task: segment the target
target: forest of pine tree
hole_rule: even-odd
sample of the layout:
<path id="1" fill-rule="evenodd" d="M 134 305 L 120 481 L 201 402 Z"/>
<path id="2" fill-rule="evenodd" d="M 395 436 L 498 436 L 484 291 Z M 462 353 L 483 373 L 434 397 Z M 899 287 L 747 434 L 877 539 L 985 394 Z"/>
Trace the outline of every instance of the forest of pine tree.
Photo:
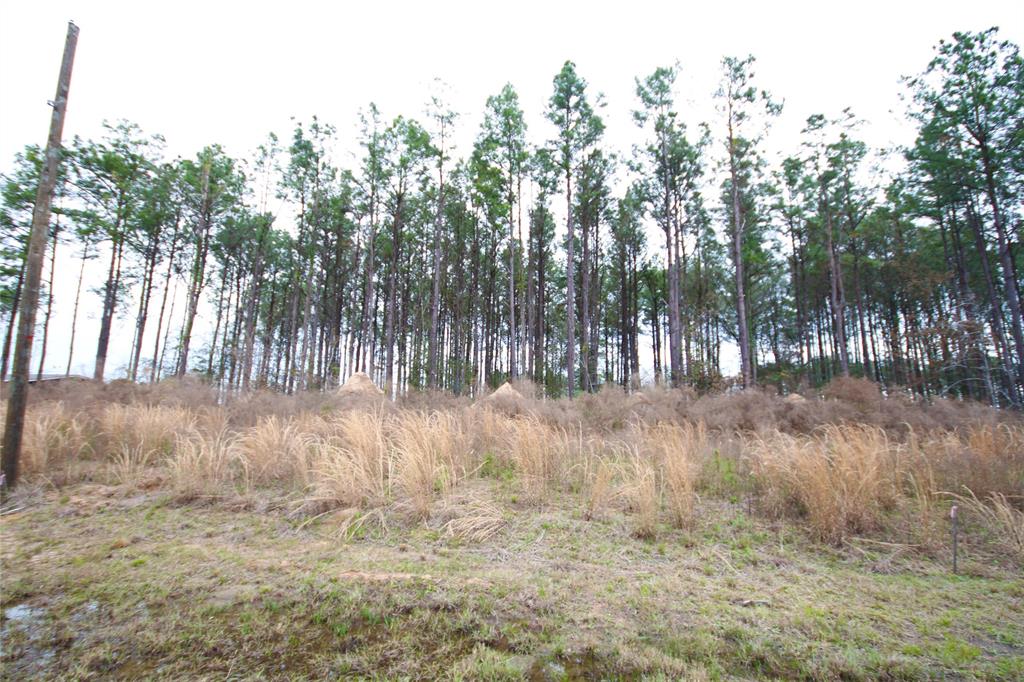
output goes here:
<path id="1" fill-rule="evenodd" d="M 65 353 L 69 373 L 75 346 L 95 342 L 66 329 L 56 344 L 46 292 L 56 278 L 78 278 L 75 299 L 57 301 L 79 320 L 87 310 L 100 311 L 94 377 L 115 378 L 107 357 L 112 335 L 133 337 L 125 378 L 141 382 L 198 372 L 226 391 L 331 389 L 359 370 L 393 395 L 427 387 L 474 395 L 512 378 L 530 379 L 552 397 L 651 380 L 702 391 L 765 384 L 787 392 L 821 385 L 840 376 L 864 377 L 896 390 L 1018 407 L 1024 400 L 1024 326 L 1018 265 L 1024 222 L 1024 65 L 1018 48 L 991 30 L 941 40 L 922 73 L 904 79 L 906 111 L 917 131 L 913 145 L 897 150 L 869 149 L 853 109 L 808 117 L 799 146 L 778 162 L 765 152 L 782 96 L 756 77 L 753 57 L 723 59 L 715 103 L 720 116 L 700 126 L 684 126 L 675 64 L 636 77 L 632 149 L 613 149 L 606 143 L 601 98 L 570 60 L 554 75 L 544 131 L 528 130 L 515 86 L 496 84 L 471 150 L 459 158 L 450 144 L 460 119 L 437 97 L 422 118 L 387 117 L 371 103 L 362 111 L 358 163 L 342 168 L 329 154 L 338 129 L 316 117 L 296 124 L 289 140 L 270 135 L 250 159 L 232 158 L 214 143 L 187 159 L 165 159 L 163 138 L 126 121 L 108 124 L 103 137 L 66 143 L 54 206 L 32 373 Z M 9 369 L 41 150 L 27 145 L 3 178 L 0 292 L 3 376 Z M 94 258 L 104 263 L 105 280 L 98 292 L 81 283 L 86 262 Z M 738 378 L 723 377 L 723 353 L 738 349 Z M 72 254 L 80 269 L 57 272 L 58 249 Z M 877 172 L 883 153 L 890 162 L 895 171 Z"/>

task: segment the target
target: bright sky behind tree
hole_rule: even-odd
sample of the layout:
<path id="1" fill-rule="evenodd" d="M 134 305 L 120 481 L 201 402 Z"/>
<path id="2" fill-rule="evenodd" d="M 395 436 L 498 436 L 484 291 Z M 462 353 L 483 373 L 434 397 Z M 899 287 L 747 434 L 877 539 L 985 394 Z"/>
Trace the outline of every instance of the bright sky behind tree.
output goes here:
<path id="1" fill-rule="evenodd" d="M 572 58 L 593 92 L 604 93 L 605 145 L 625 156 L 640 137 L 630 115 L 636 104 L 634 78 L 679 60 L 682 70 L 677 101 L 688 123 L 717 122 L 714 99 L 723 55 L 756 55 L 757 81 L 786 103 L 765 144 L 768 152 L 796 151 L 805 119 L 814 112 L 834 116 L 848 106 L 866 123 L 861 136 L 873 150 L 911 142 L 914 130 L 903 114 L 901 76 L 920 73 L 932 55 L 932 46 L 955 31 L 978 31 L 997 24 L 1002 39 L 1024 43 L 1024 15 L 1018 3 L 1006 1 L 821 3 L 807 2 L 660 3 L 528 2 L 199 3 L 77 2 L 53 0 L 0 4 L 0 173 L 10 168 L 13 155 L 27 143 L 44 143 L 67 19 L 73 19 L 81 29 L 64 138 L 101 136 L 103 120 L 127 119 L 167 138 L 167 156 L 193 156 L 204 144 L 219 143 L 233 156 L 247 157 L 271 130 L 287 140 L 295 118 L 306 121 L 314 114 L 338 127 L 337 165 L 352 167 L 359 110 L 373 100 L 387 120 L 398 114 L 420 117 L 438 78 L 445 81 L 448 104 L 459 113 L 455 155 L 467 154 L 479 129 L 486 98 L 510 81 L 519 91 L 532 143 L 548 140 L 552 131 L 543 116 L 553 77 L 565 60 Z M 74 368 L 90 372 L 99 303 L 88 299 Z M 70 305 L 56 306 L 53 368 L 63 369 L 61 329 L 70 320 Z M 57 282 L 56 293 L 66 304 L 75 284 L 69 252 L 67 275 Z M 111 349 L 111 367 L 116 368 L 130 341 L 129 331 Z"/>

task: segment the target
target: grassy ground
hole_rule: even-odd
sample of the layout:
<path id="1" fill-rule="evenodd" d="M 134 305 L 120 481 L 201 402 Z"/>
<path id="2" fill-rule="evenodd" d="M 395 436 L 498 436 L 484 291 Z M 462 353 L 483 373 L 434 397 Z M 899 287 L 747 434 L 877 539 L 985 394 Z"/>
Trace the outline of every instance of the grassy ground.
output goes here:
<path id="1" fill-rule="evenodd" d="M 597 520 L 584 520 L 577 499 L 527 508 L 502 481 L 477 480 L 433 508 L 429 523 L 412 522 L 396 512 L 360 518 L 345 510 L 314 518 L 290 514 L 287 504 L 252 497 L 233 503 L 180 503 L 167 493 L 84 484 L 24 497 L 23 509 L 0 517 L 2 633 L 2 678 L 333 679 L 1022 679 L 1024 675 L 1024 584 L 1019 570 L 972 557 L 969 537 L 963 575 L 953 577 L 941 562 L 879 543 L 850 541 L 842 550 L 811 540 L 800 527 L 748 514 L 746 504 L 706 501 L 692 531 L 658 527 L 654 540 L 636 539 L 630 519 L 614 509 Z"/>

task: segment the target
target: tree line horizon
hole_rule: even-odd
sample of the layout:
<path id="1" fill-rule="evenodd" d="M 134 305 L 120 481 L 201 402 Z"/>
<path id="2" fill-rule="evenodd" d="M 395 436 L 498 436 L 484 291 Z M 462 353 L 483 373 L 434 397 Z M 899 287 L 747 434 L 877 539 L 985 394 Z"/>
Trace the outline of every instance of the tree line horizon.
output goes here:
<path id="1" fill-rule="evenodd" d="M 372 103 L 360 113 L 359 160 L 351 169 L 335 165 L 327 151 L 337 129 L 315 117 L 295 125 L 290 142 L 271 134 L 248 161 L 231 157 L 216 143 L 189 159 L 162 159 L 163 138 L 126 121 L 107 124 L 101 140 L 74 139 L 63 151 L 33 368 L 45 366 L 58 248 L 72 249 L 80 263 L 73 311 L 67 353 L 69 374 L 80 311 L 97 297 L 82 285 L 87 261 L 102 257 L 105 271 L 94 377 L 103 380 L 117 317 L 135 318 L 126 378 L 136 382 L 200 372 L 226 390 L 324 390 L 363 370 L 391 395 L 422 387 L 474 394 L 512 378 L 529 378 L 552 397 L 639 384 L 641 344 L 648 345 L 656 382 L 706 391 L 734 383 L 721 372 L 722 343 L 735 342 L 739 356 L 738 386 L 772 385 L 788 392 L 855 375 L 925 397 L 946 396 L 1017 407 L 1024 401 L 1024 343 L 1017 262 L 1024 225 L 1024 66 L 1018 49 L 992 29 L 940 40 L 922 73 L 903 79 L 916 140 L 901 150 L 901 170 L 865 180 L 869 150 L 853 110 L 807 118 L 798 147 L 774 164 L 765 155 L 765 139 L 782 107 L 754 74 L 754 57 L 724 57 L 715 98 L 719 120 L 687 127 L 675 100 L 678 63 L 635 78 L 635 142 L 629 154 L 616 154 L 604 140 L 601 101 L 569 60 L 554 77 L 545 115 L 553 135 L 531 144 L 517 91 L 508 83 L 486 101 L 482 125 L 468 155 L 454 159 L 450 146 L 457 115 L 435 96 L 423 121 L 400 115 L 388 122 Z M 0 379 L 7 376 L 25 269 L 25 254 L 42 152 L 28 144 L 1 183 L 0 318 L 4 326 Z M 275 196 L 294 208 L 294 229 L 282 229 L 267 204 Z M 204 298 L 214 312 L 208 339 L 199 336 L 195 324 Z"/>

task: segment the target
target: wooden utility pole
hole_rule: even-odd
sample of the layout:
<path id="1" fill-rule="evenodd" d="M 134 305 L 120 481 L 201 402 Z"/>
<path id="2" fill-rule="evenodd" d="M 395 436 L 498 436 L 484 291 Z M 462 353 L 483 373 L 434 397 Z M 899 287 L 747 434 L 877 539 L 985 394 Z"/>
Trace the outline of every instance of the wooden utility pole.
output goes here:
<path id="1" fill-rule="evenodd" d="M 2 455 L 2 475 L 8 488 L 16 485 L 26 403 L 35 320 L 44 255 L 49 231 L 50 207 L 56 181 L 65 113 L 79 29 L 73 22 L 69 22 L 55 99 L 52 103 L 53 109 L 47 146 L 36 196 L 26 261 L 26 272 L 8 403 Z"/>

